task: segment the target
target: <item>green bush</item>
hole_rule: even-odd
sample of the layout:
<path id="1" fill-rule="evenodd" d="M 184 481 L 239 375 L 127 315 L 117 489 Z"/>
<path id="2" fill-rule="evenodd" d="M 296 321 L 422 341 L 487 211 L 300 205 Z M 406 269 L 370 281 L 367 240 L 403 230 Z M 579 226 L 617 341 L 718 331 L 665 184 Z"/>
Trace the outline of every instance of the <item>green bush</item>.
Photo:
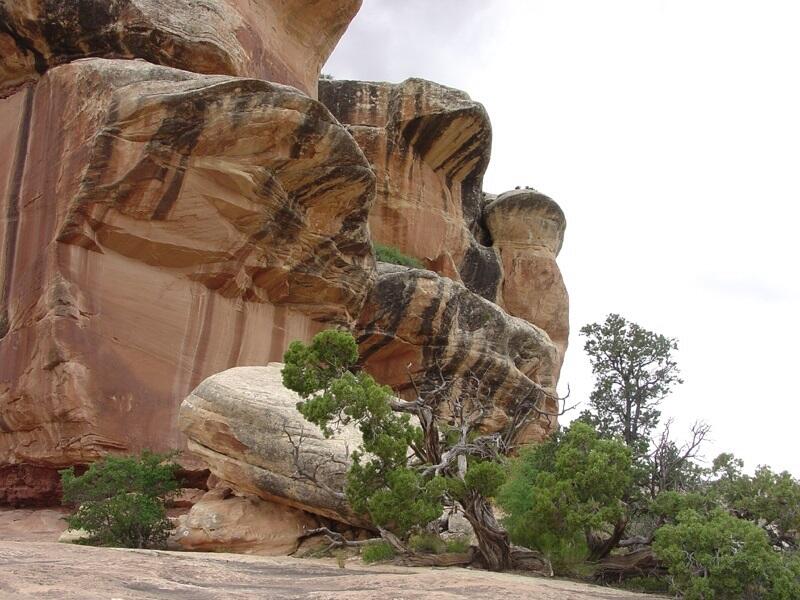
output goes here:
<path id="1" fill-rule="evenodd" d="M 408 543 L 409 547 L 416 552 L 435 554 L 441 554 L 447 551 L 447 546 L 444 540 L 439 536 L 432 533 L 425 532 L 410 536 Z"/>
<path id="2" fill-rule="evenodd" d="M 395 552 L 391 545 L 386 542 L 376 542 L 365 546 L 361 552 L 363 562 L 368 563 L 372 563 L 389 560 L 395 557 Z"/>
<path id="3" fill-rule="evenodd" d="M 792 557 L 784 556 L 773 550 L 764 531 L 755 524 L 735 517 L 721 509 L 716 509 L 709 514 L 703 514 L 695 510 L 685 510 L 677 516 L 676 523 L 663 526 L 656 531 L 653 548 L 657 556 L 667 566 L 673 591 L 689 600 L 722 600 L 742 598 L 772 600 L 789 600 L 800 598 L 800 569 Z"/>
<path id="4" fill-rule="evenodd" d="M 89 536 L 82 543 L 97 545 L 136 548 L 163 547 L 172 527 L 166 516 L 164 498 L 176 490 L 178 486 L 175 476 L 177 466 L 169 460 L 169 456 L 145 452 L 139 457 L 130 456 L 120 457 L 108 456 L 95 463 L 81 476 L 76 476 L 73 467 L 60 471 L 63 490 L 63 503 L 78 506 L 75 513 L 66 518 L 69 528 L 85 530 Z"/>
<path id="5" fill-rule="evenodd" d="M 415 268 L 424 268 L 423 263 L 416 258 L 404 254 L 396 248 L 391 246 L 375 243 L 374 248 L 376 256 L 376 260 L 383 262 Z"/>
<path id="6" fill-rule="evenodd" d="M 455 538 L 451 538 L 445 541 L 445 549 L 447 553 L 455 553 L 462 554 L 468 552 L 471 546 L 470 541 L 467 537 L 457 537 Z"/>
<path id="7" fill-rule="evenodd" d="M 608 530 L 625 514 L 622 496 L 629 486 L 632 472 L 630 450 L 620 441 L 599 438 L 595 430 L 587 424 L 578 422 L 573 424 L 566 432 L 541 445 L 523 450 L 518 458 L 511 461 L 508 480 L 498 493 L 498 502 L 508 515 L 503 521 L 514 543 L 543 552 L 548 557 L 557 573 L 568 574 L 574 571 L 575 566 L 589 556 L 589 548 L 585 538 L 585 531 Z"/>

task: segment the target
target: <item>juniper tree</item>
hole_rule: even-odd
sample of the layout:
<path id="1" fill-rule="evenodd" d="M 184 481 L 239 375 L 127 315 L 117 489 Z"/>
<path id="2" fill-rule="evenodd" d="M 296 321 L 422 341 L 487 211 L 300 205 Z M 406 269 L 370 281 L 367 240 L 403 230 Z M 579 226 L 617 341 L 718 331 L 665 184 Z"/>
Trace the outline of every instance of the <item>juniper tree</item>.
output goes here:
<path id="1" fill-rule="evenodd" d="M 581 328 L 580 333 L 587 338 L 583 348 L 589 356 L 595 378 L 595 385 L 590 397 L 590 412 L 582 414 L 583 419 L 593 423 L 601 434 L 620 436 L 636 455 L 642 456 L 647 450 L 650 435 L 658 424 L 661 415 L 658 406 L 674 387 L 682 382 L 677 364 L 672 353 L 678 349 L 676 340 L 650 331 L 616 314 L 609 314 L 604 323 L 589 324 Z"/>
<path id="2" fill-rule="evenodd" d="M 410 402 L 397 399 L 390 388 L 379 384 L 368 374 L 357 369 L 358 353 L 355 339 L 347 332 L 330 330 L 317 334 L 310 344 L 293 342 L 284 356 L 283 383 L 303 398 L 297 408 L 307 420 L 319 426 L 325 436 L 331 436 L 340 425 L 353 424 L 361 431 L 363 442 L 352 454 L 352 463 L 347 473 L 346 496 L 354 510 L 368 514 L 386 538 L 394 544 L 438 518 L 446 505 L 462 510 L 474 529 L 478 541 L 480 557 L 487 568 L 498 570 L 535 563 L 537 559 L 532 553 L 513 552 L 506 532 L 496 520 L 489 501 L 504 481 L 504 471 L 499 461 L 510 449 L 507 432 L 482 433 L 479 426 L 491 407 L 491 397 L 486 394 L 478 377 L 469 377 L 459 398 L 446 398 L 452 381 L 441 374 L 441 381 L 413 383 L 418 396 Z M 437 413 L 443 401 L 448 401 L 448 420 L 439 419 Z M 539 409 L 533 405 L 529 411 L 519 411 L 522 419 Z M 520 424 L 513 419 L 508 430 L 518 431 Z M 464 389 L 473 391 L 467 400 L 461 400 Z"/>

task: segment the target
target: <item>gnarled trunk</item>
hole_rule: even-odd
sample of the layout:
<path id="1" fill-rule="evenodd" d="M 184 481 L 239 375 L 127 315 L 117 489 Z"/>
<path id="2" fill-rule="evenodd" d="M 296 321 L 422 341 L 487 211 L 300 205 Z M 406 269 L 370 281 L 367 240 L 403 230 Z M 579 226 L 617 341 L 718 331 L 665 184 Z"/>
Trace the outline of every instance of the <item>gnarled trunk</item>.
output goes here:
<path id="1" fill-rule="evenodd" d="M 618 545 L 624 534 L 627 526 L 627 518 L 622 518 L 618 520 L 610 537 L 604 539 L 590 531 L 586 532 L 587 545 L 589 546 L 590 552 L 588 559 L 591 561 L 597 561 L 607 557 L 614 548 Z"/>
<path id="2" fill-rule="evenodd" d="M 480 554 L 486 568 L 493 571 L 508 570 L 511 566 L 511 549 L 508 534 L 496 520 L 490 504 L 482 494 L 471 490 L 464 501 L 463 505 L 466 517 L 472 526 L 478 541 Z"/>

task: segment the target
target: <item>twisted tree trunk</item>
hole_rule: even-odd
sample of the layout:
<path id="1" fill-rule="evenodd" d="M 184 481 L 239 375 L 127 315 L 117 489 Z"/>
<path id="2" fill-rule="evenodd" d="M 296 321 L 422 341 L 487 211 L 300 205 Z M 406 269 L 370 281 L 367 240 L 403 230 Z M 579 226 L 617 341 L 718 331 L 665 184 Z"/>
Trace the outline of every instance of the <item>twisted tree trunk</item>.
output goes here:
<path id="1" fill-rule="evenodd" d="M 625 532 L 627 525 L 627 518 L 623 517 L 618 520 L 610 537 L 606 538 L 602 538 L 591 531 L 586 532 L 587 545 L 589 546 L 590 554 L 588 558 L 591 561 L 597 561 L 606 558 L 610 553 L 620 542 Z"/>
<path id="2" fill-rule="evenodd" d="M 477 538 L 480 554 L 486 568 L 493 571 L 502 571 L 511 568 L 511 549 L 508 534 L 497 521 L 490 504 L 483 495 L 473 491 L 469 491 L 463 503 L 465 514 L 473 529 Z"/>

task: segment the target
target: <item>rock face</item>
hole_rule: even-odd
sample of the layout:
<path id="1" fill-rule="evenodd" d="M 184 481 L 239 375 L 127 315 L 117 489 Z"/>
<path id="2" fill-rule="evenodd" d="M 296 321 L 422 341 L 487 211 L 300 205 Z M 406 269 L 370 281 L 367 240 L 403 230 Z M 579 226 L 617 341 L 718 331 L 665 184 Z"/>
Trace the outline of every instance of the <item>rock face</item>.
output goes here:
<path id="1" fill-rule="evenodd" d="M 295 409 L 300 398 L 282 385 L 280 363 L 271 363 L 265 367 L 245 367 L 233 368 L 208 378 L 195 389 L 181 405 L 179 426 L 189 440 L 189 449 L 203 458 L 222 486 L 231 487 L 239 493 L 255 495 L 263 499 L 357 526 L 368 526 L 367 522 L 359 515 L 353 513 L 342 495 L 350 452 L 359 446 L 360 438 L 357 431 L 346 429 L 333 438 L 327 439 Z"/>
<path id="2" fill-rule="evenodd" d="M 291 88 L 261 81 L 194 74 L 138 61 L 88 59 L 50 69 L 43 78 L 0 101 L 0 183 L 2 259 L 0 271 L 0 477 L 22 481 L 33 471 L 89 462 L 105 452 L 172 448 L 181 444 L 176 425 L 178 404 L 204 377 L 236 364 L 259 364 L 281 357 L 289 340 L 309 338 L 326 323 L 352 325 L 375 276 L 366 220 L 373 199 L 374 177 L 358 146 L 322 105 Z M 54 478 L 41 477 L 42 488 L 34 494 L 46 500 Z M 0 502 L 25 494 L 10 488 L 0 490 Z"/>
<path id="3" fill-rule="evenodd" d="M 556 378 L 568 344 L 568 299 L 556 258 L 563 242 L 566 221 L 560 208 L 551 199 L 530 189 L 510 191 L 497 197 L 482 193 L 482 179 L 490 158 L 491 126 L 485 109 L 463 92 L 420 79 L 410 79 L 398 84 L 355 81 L 320 81 L 320 99 L 349 130 L 364 151 L 377 175 L 376 204 L 370 214 L 370 225 L 374 241 L 392 246 L 423 261 L 426 267 L 459 283 L 509 312 L 544 329 L 556 343 L 560 354 Z"/>
<path id="4" fill-rule="evenodd" d="M 408 373 L 418 382 L 431 382 L 435 387 L 442 377 L 452 381 L 440 410 L 446 418 L 448 400 L 459 397 L 471 403 L 477 395 L 482 404 L 492 407 L 483 421 L 483 428 L 490 432 L 503 430 L 518 411 L 535 406 L 548 413 L 558 413 L 556 402 L 542 393 L 554 394 L 560 360 L 558 350 L 544 331 L 522 319 L 510 316 L 495 304 L 470 291 L 462 284 L 428 271 L 379 263 L 379 277 L 362 312 L 357 326 L 360 355 L 366 369 L 378 380 L 401 392 L 413 392 Z M 556 419 L 541 413 L 516 438 L 518 442 L 541 441 L 552 431 Z M 479 392 L 469 385 L 474 377 L 481 382 Z"/>
<path id="5" fill-rule="evenodd" d="M 409 79 L 399 84 L 353 81 L 320 81 L 320 99 L 350 131 L 369 159 L 377 175 L 376 204 L 369 217 L 374 241 L 393 246 L 423 261 L 428 268 L 457 281 L 462 281 L 470 289 L 491 300 L 495 300 L 501 277 L 500 263 L 497 254 L 490 248 L 483 245 L 488 239 L 481 216 L 483 174 L 489 162 L 491 139 L 491 126 L 484 107 L 463 92 L 420 79 Z"/>
<path id="6" fill-rule="evenodd" d="M 293 554 L 299 546 L 300 538 L 305 532 L 318 526 L 318 522 L 309 514 L 283 505 L 265 501 L 253 496 L 234 496 L 225 488 L 218 488 L 207 493 L 192 508 L 188 514 L 181 515 L 170 540 L 170 545 L 182 550 L 210 552 L 229 552 L 270 556 L 279 556 Z"/>
<path id="7" fill-rule="evenodd" d="M 468 396 L 465 380 L 480 379 L 482 401 L 491 404 L 483 428 L 496 432 L 534 403 L 544 412 L 516 437 L 521 441 L 542 439 L 555 426 L 553 394 L 566 347 L 568 300 L 556 260 L 564 235 L 564 215 L 551 199 L 528 189 L 493 197 L 482 192 L 482 179 L 490 157 L 491 127 L 485 109 L 463 92 L 416 78 L 397 84 L 345 81 L 319 81 L 319 70 L 362 2 L 357 0 L 0 0 L 0 243 L 0 504 L 54 503 L 59 499 L 58 468 L 89 463 L 105 454 L 181 448 L 188 442 L 178 427 L 178 405 L 195 386 L 180 415 L 198 471 L 207 460 L 215 477 L 239 492 L 362 527 L 341 498 L 348 442 L 323 440 L 294 410 L 296 399 L 280 386 L 276 367 L 225 371 L 229 368 L 280 360 L 290 340 L 308 340 L 323 327 L 338 326 L 357 332 L 367 369 L 403 394 L 409 390 L 407 364 L 416 380 L 441 376 L 453 379 L 449 399 Z M 394 246 L 422 260 L 430 271 L 375 267 L 372 241 Z M 288 433 L 304 436 L 303 467 L 318 471 L 322 487 L 297 473 Z M 251 509 L 243 509 L 229 527 L 235 530 Z"/>
<path id="8" fill-rule="evenodd" d="M 361 0 L 165 0 L 0 0 L 0 91 L 34 79 L 53 67 L 82 57 L 137 58 L 153 63 L 206 74 L 223 74 L 257 78 L 291 85 L 315 97 L 320 70 L 361 4 Z"/>
<path id="9" fill-rule="evenodd" d="M 503 275 L 499 303 L 510 313 L 537 325 L 546 331 L 557 347 L 562 360 L 566 351 L 569 331 L 568 296 L 556 259 L 563 243 L 566 221 L 562 210 L 552 199 L 533 190 L 515 190 L 502 194 L 491 201 L 484 209 L 485 218 L 495 248 L 500 252 L 503 268 Z"/>

